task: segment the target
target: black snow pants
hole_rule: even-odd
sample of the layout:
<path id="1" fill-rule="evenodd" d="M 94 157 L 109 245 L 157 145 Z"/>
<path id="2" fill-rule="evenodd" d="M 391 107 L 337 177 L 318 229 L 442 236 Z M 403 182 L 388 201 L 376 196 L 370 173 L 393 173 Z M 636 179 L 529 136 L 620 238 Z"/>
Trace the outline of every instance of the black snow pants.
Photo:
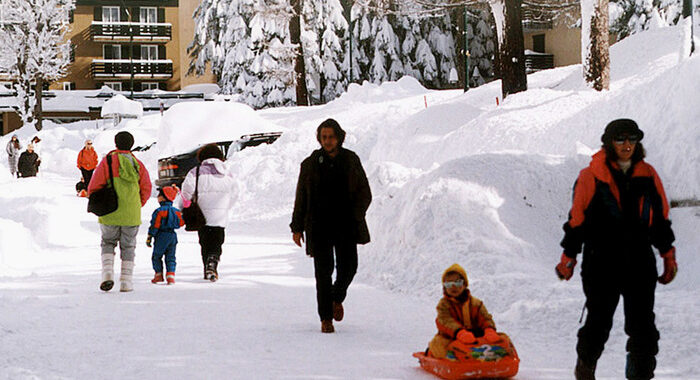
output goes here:
<path id="1" fill-rule="evenodd" d="M 199 242 L 201 250 L 202 261 L 205 267 L 206 267 L 209 260 L 213 260 L 217 263 L 219 262 L 222 252 L 222 248 L 225 238 L 225 231 L 223 227 L 209 226 L 203 226 L 198 232 Z"/>
<path id="2" fill-rule="evenodd" d="M 94 169 L 90 170 L 87 170 L 83 168 L 80 168 L 81 174 L 85 182 L 86 186 L 89 185 L 90 182 L 93 174 L 94 173 Z"/>
<path id="3" fill-rule="evenodd" d="M 588 364 L 595 364 L 601 355 L 613 323 L 613 317 L 621 295 L 623 300 L 625 323 L 624 328 L 628 338 L 626 347 L 627 353 L 626 378 L 631 379 L 653 379 L 656 363 L 655 357 L 658 352 L 659 333 L 655 325 L 654 303 L 657 274 L 655 259 L 650 249 L 638 257 L 633 266 L 630 261 L 614 263 L 610 262 L 604 263 L 586 259 L 585 254 L 582 266 L 583 289 L 586 297 L 586 308 L 588 312 L 584 326 L 578 332 L 577 352 L 579 359 Z"/>
<path id="4" fill-rule="evenodd" d="M 345 299 L 347 294 L 347 290 L 356 273 L 358 265 L 357 245 L 354 241 L 350 242 L 334 242 L 327 240 L 313 240 L 312 246 L 316 283 L 316 288 L 318 311 L 319 316 L 321 320 L 332 320 L 333 312 L 333 302 L 342 303 Z M 332 277 L 335 265 L 336 278 L 334 283 Z"/>

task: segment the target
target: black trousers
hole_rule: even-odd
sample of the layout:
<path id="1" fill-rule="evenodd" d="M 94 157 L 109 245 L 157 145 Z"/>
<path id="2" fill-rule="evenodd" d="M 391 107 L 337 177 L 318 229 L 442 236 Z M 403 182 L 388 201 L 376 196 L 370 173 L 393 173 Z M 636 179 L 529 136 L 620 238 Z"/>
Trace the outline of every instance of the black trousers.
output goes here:
<path id="1" fill-rule="evenodd" d="M 578 332 L 577 353 L 580 359 L 587 363 L 596 363 L 602 353 L 613 323 L 613 317 L 621 296 L 623 300 L 625 323 L 624 329 L 628 337 L 626 348 L 628 353 L 627 358 L 626 375 L 627 379 L 652 379 L 656 363 L 655 357 L 658 352 L 659 333 L 655 325 L 654 305 L 657 276 L 655 265 L 652 261 L 649 265 L 621 267 L 620 272 L 614 274 L 587 270 L 585 261 L 583 267 L 583 288 L 586 299 L 587 317 L 584 325 Z"/>
<path id="2" fill-rule="evenodd" d="M 199 243 L 201 248 L 202 261 L 205 266 L 211 257 L 217 264 L 222 253 L 222 248 L 225 238 L 225 231 L 223 227 L 205 226 L 198 230 Z"/>
<path id="3" fill-rule="evenodd" d="M 345 299 L 347 295 L 347 290 L 356 273 L 358 265 L 357 246 L 355 242 L 335 242 L 324 240 L 316 240 L 312 244 L 316 284 L 316 289 L 318 313 L 321 320 L 332 320 L 333 311 L 332 306 L 334 302 L 342 303 Z M 336 272 L 336 278 L 334 283 L 332 277 L 335 266 Z"/>
<path id="4" fill-rule="evenodd" d="M 81 168 L 80 169 L 81 173 L 87 187 L 87 185 L 89 185 L 91 179 L 94 171 L 94 169 L 92 170 L 88 170 Z"/>

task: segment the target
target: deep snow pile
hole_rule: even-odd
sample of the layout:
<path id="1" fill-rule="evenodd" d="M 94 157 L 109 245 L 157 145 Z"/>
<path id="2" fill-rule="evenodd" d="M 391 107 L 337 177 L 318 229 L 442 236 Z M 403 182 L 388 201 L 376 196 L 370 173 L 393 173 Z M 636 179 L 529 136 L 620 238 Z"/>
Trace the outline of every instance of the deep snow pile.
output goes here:
<path id="1" fill-rule="evenodd" d="M 561 227 L 569 210 L 572 183 L 598 146 L 604 124 L 617 117 L 632 117 L 644 131 L 649 161 L 658 169 L 670 199 L 700 198 L 700 151 L 693 148 L 700 143 L 697 85 L 700 81 L 700 57 L 678 61 L 679 28 L 662 28 L 630 37 L 611 47 L 611 90 L 600 94 L 585 87 L 578 65 L 540 72 L 529 77 L 529 91 L 510 96 L 497 107 L 501 83 L 495 82 L 467 92 L 426 90 L 410 77 L 393 83 L 352 85 L 346 94 L 325 106 L 273 109 L 254 112 L 224 102 L 177 104 L 162 117 L 153 114 L 104 131 L 89 121 L 63 126 L 48 125 L 39 135 L 43 163 L 38 184 L 52 176 L 77 177 L 74 160 L 85 138 L 92 138 L 100 155 L 112 148 L 115 132 L 128 129 L 136 136 L 136 145 L 146 145 L 158 140 L 157 148 L 138 154 L 155 178 L 157 157 L 190 149 L 203 142 L 238 137 L 237 124 L 252 126 L 251 132 L 285 131 L 277 142 L 237 152 L 228 163 L 241 191 L 229 227 L 232 232 L 252 221 L 269 225 L 269 231 L 287 231 L 300 163 L 318 144 L 315 140 L 316 126 L 329 116 L 338 120 L 348 134 L 344 145 L 361 156 L 375 197 L 367 215 L 373 242 L 361 248 L 359 280 L 437 302 L 440 272 L 455 261 L 465 265 L 473 292 L 484 300 L 500 328 L 512 334 L 525 364 L 537 368 L 556 362 L 568 367 L 574 356 L 573 343 L 583 299 L 578 275 L 569 283 L 559 283 L 552 272 L 560 253 Z M 662 335 L 659 375 L 669 378 L 699 378 L 700 372 L 691 359 L 693 350 L 684 342 L 700 340 L 700 323 L 687 315 L 700 303 L 697 280 L 700 212 L 691 208 L 672 210 L 680 267 L 679 277 L 672 285 L 658 288 L 657 318 Z M 50 200 L 50 189 L 34 189 L 28 181 L 19 190 L 28 192 L 19 206 L 13 197 L 0 198 L 7 212 L 0 217 L 0 276 L 18 276 L 11 253 L 17 247 L 32 251 L 49 251 L 68 245 L 67 240 L 78 233 L 87 241 L 97 241 L 96 231 L 85 229 L 82 218 L 66 223 L 66 229 L 46 235 L 38 232 L 57 223 L 55 214 L 62 206 Z M 599 366 L 601 376 L 619 376 L 625 334 L 617 327 L 611 336 L 609 347 Z M 4 159 L 0 164 L 0 184 L 11 181 Z M 37 132 L 22 129 L 18 134 L 24 142 Z M 192 125 L 216 125 L 210 130 L 191 129 Z M 10 136 L 2 136 L 0 142 L 4 147 Z M 43 216 L 54 219 L 32 223 Z M 13 237 L 22 243 L 5 243 Z"/>

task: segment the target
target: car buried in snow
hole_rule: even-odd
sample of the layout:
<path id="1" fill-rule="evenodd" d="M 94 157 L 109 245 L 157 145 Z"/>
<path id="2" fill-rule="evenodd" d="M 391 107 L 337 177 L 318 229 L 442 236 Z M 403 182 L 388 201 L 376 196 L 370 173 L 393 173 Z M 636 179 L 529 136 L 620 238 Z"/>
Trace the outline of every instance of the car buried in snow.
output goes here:
<path id="1" fill-rule="evenodd" d="M 189 152 L 158 159 L 158 178 L 155 182 L 157 187 L 162 187 L 174 184 L 180 188 L 187 173 L 199 163 L 196 156 L 197 152 L 202 146 L 201 144 Z M 237 140 L 214 142 L 222 151 L 225 157 L 229 158 L 234 153 L 249 147 L 254 147 L 263 144 L 272 144 L 281 136 L 282 132 L 270 132 L 244 135 Z"/>

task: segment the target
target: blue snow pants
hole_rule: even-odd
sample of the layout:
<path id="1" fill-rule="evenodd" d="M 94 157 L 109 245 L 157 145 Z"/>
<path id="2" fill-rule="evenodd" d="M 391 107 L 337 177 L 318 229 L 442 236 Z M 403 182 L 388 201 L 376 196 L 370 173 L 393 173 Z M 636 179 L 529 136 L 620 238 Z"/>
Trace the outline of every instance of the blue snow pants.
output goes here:
<path id="1" fill-rule="evenodd" d="M 152 257 L 152 262 L 153 268 L 156 273 L 163 273 L 163 266 L 162 259 L 164 255 L 165 257 L 166 272 L 175 272 L 176 266 L 176 256 L 177 234 L 173 231 L 165 231 L 161 230 L 155 237 L 154 247 Z"/>

